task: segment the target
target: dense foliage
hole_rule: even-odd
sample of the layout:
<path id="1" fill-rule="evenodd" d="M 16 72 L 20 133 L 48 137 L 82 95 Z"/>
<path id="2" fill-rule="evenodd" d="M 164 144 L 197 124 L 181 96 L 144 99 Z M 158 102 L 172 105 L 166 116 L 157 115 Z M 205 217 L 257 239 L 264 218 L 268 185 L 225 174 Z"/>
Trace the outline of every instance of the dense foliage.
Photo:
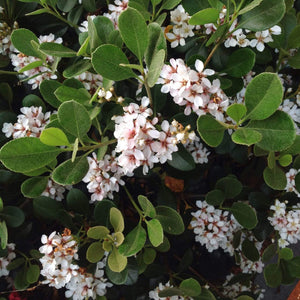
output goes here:
<path id="1" fill-rule="evenodd" d="M 300 53 L 300 1 L 282 0 L 0 0 L 0 121 L 1 125 L 0 176 L 0 299 L 32 298 L 109 299 L 263 299 L 263 291 L 255 282 L 256 275 L 263 272 L 268 287 L 292 284 L 300 275 L 300 257 L 295 257 L 290 246 L 300 241 L 300 87 L 299 83 Z"/>

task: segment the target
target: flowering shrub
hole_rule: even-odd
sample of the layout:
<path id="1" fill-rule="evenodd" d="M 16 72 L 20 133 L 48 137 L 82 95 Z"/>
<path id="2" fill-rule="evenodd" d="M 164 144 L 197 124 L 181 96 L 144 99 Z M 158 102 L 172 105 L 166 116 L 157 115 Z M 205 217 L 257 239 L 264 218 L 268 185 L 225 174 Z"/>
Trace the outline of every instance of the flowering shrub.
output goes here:
<path id="1" fill-rule="evenodd" d="M 300 257 L 295 257 L 291 245 L 300 241 L 300 88 L 299 84 L 300 52 L 299 1 L 287 0 L 80 0 L 0 0 L 0 121 L 1 125 L 0 176 L 0 299 L 26 299 L 51 293 L 61 299 L 231 299 L 263 299 L 265 290 L 255 282 L 256 275 L 262 272 L 268 287 L 292 284 L 300 275 Z"/>

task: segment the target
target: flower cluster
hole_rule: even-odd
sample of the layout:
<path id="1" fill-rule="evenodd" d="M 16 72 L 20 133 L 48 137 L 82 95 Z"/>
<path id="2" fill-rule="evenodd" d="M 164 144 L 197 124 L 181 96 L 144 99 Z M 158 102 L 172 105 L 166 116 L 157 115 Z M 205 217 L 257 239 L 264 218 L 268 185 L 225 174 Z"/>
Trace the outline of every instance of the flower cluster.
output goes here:
<path id="1" fill-rule="evenodd" d="M 12 28 L 5 22 L 0 22 L 0 54 L 3 55 L 8 56 L 10 57 L 12 53 L 16 51 L 15 47 L 12 45 L 11 38 L 11 34 L 13 30 L 18 28 L 18 23 L 16 22 L 15 21 Z"/>
<path id="2" fill-rule="evenodd" d="M 254 284 L 253 283 L 249 285 L 242 284 L 241 282 L 235 282 L 231 284 L 230 282 L 233 278 L 235 274 L 231 274 L 226 277 L 226 280 L 223 285 L 223 294 L 230 299 L 236 299 L 240 294 L 249 292 L 255 294 L 256 298 L 255 299 L 259 300 L 264 298 L 264 294 L 265 290 Z"/>
<path id="3" fill-rule="evenodd" d="M 299 198 L 300 196 L 300 190 L 299 192 L 296 188 L 295 179 L 296 175 L 300 172 L 300 169 L 298 170 L 292 168 L 286 173 L 287 185 L 285 188 L 286 191 L 288 192 L 292 192 L 296 193 Z"/>
<path id="4" fill-rule="evenodd" d="M 82 82 L 86 90 L 87 90 L 92 94 L 96 91 L 99 86 L 102 86 L 103 77 L 101 75 L 92 73 L 87 71 L 79 75 L 75 76 L 75 78 Z"/>
<path id="5" fill-rule="evenodd" d="M 185 143 L 189 139 L 194 139 L 195 135 L 194 132 L 189 133 L 189 127 L 185 128 L 175 121 L 170 124 L 165 119 L 161 124 L 161 132 L 155 126 L 158 122 L 158 118 L 148 119 L 153 115 L 153 111 L 148 107 L 149 103 L 149 99 L 143 96 L 140 107 L 138 104 L 132 103 L 123 108 L 125 113 L 123 116 L 117 116 L 113 117 L 116 124 L 114 134 L 118 141 L 115 151 L 120 154 L 117 159 L 119 164 L 123 169 L 125 174 L 130 175 L 138 167 L 143 166 L 143 173 L 146 174 L 150 168 L 153 168 L 154 164 L 159 162 L 163 164 L 168 160 L 172 158 L 172 153 L 178 151 L 177 143 L 181 142 Z"/>
<path id="6" fill-rule="evenodd" d="M 80 32 L 88 32 L 88 21 L 86 20 L 84 21 L 80 24 L 79 28 L 78 28 Z M 90 15 L 89 17 L 90 17 L 92 21 L 95 17 L 96 19 L 96 15 Z"/>
<path id="7" fill-rule="evenodd" d="M 272 35 L 281 35 L 281 28 L 277 25 L 276 25 L 269 29 L 262 31 L 255 32 L 255 36 L 248 30 L 236 29 L 238 22 L 236 18 L 232 23 L 231 27 L 229 29 L 229 33 L 231 33 L 227 39 L 225 40 L 224 45 L 226 48 L 239 46 L 240 47 L 245 47 L 249 46 L 256 49 L 261 52 L 265 49 L 265 44 L 273 41 Z M 216 25 L 212 23 L 204 24 L 205 29 L 205 33 L 208 35 L 215 32 L 217 29 Z M 221 25 L 225 23 L 225 19 L 227 12 L 227 10 L 224 6 L 221 12 L 220 12 L 218 21 L 217 22 L 218 25 Z"/>
<path id="8" fill-rule="evenodd" d="M 51 69 L 51 65 L 53 64 L 55 60 L 53 56 L 47 55 L 45 61 L 45 63 L 32 69 L 23 72 L 22 77 L 28 78 L 28 84 L 32 85 L 32 89 L 38 88 L 41 82 L 46 79 L 58 79 Z M 11 62 L 14 67 L 15 71 L 19 71 L 23 68 L 36 61 L 40 61 L 40 59 L 36 57 L 26 55 L 17 51 L 16 50 L 16 54 L 11 54 Z M 55 35 L 51 34 L 50 35 L 40 36 L 38 41 L 41 43 L 47 42 L 51 42 L 61 44 L 62 42 L 62 38 L 55 39 Z"/>
<path id="9" fill-rule="evenodd" d="M 211 252 L 219 248 L 221 248 L 226 252 L 233 256 L 234 250 L 232 244 L 234 233 L 242 228 L 232 215 L 229 215 L 228 211 L 223 211 L 214 207 L 215 206 L 208 205 L 206 201 L 196 201 L 196 206 L 201 209 L 196 212 L 192 213 L 193 219 L 190 224 L 194 231 L 195 235 L 195 240 L 201 244 L 201 245 L 206 247 L 209 252 Z"/>
<path id="10" fill-rule="evenodd" d="M 281 202 L 276 198 L 275 204 L 270 207 L 270 210 L 274 211 L 272 216 L 268 217 L 268 221 L 269 220 L 274 229 L 278 231 L 280 238 L 278 241 L 279 246 L 283 248 L 289 245 L 289 244 L 293 244 L 297 243 L 300 239 L 300 213 L 299 206 L 293 206 L 291 210 L 286 211 L 286 205 L 287 201 L 285 202 Z"/>
<path id="11" fill-rule="evenodd" d="M 120 15 L 122 12 L 123 11 L 127 9 L 129 0 L 115 0 L 114 3 L 116 5 L 110 4 L 109 3 L 108 10 L 109 8 L 109 13 L 105 13 L 102 15 L 110 19 L 113 23 L 116 29 L 118 28 L 118 19 Z"/>
<path id="12" fill-rule="evenodd" d="M 199 138 L 196 136 L 194 141 L 191 141 L 185 144 L 184 145 L 186 149 L 190 152 L 196 164 L 201 164 L 208 163 L 208 156 L 210 153 L 206 147 L 200 142 L 200 138 Z"/>
<path id="13" fill-rule="evenodd" d="M 186 42 L 185 41 L 186 38 L 194 36 L 193 28 L 194 30 L 195 26 L 187 24 L 190 18 L 189 14 L 186 12 L 182 5 L 179 5 L 176 9 L 170 12 L 170 18 L 173 25 L 170 25 L 165 28 L 165 35 L 167 39 L 171 42 L 171 47 L 174 48 L 178 46 L 178 45 L 183 46 L 184 46 Z"/>
<path id="14" fill-rule="evenodd" d="M 224 120 L 224 113 L 228 105 L 229 100 L 220 87 L 220 83 L 219 79 L 215 79 L 212 83 L 207 77 L 212 75 L 216 72 L 210 69 L 204 69 L 204 65 L 203 62 L 197 59 L 195 63 L 196 71 L 187 66 L 182 59 L 170 59 L 170 65 L 164 65 L 159 78 L 156 84 L 162 84 L 161 91 L 163 93 L 170 93 L 175 103 L 181 106 L 185 106 L 184 114 L 189 115 L 192 111 L 199 115 L 203 115 L 208 112 L 214 116 L 219 120 Z"/>
<path id="15" fill-rule="evenodd" d="M 300 134 L 300 97 L 299 95 L 299 100 L 298 98 L 295 102 L 293 99 L 285 99 L 279 109 L 285 112 L 290 115 L 290 116 L 293 120 L 295 123 L 297 134 Z"/>
<path id="16" fill-rule="evenodd" d="M 100 201 L 107 197 L 113 200 L 113 192 L 119 192 L 119 185 L 124 185 L 124 182 L 121 178 L 124 174 L 123 170 L 117 163 L 114 150 L 111 155 L 106 154 L 102 160 L 98 161 L 96 153 L 92 153 L 92 157 L 88 157 L 89 166 L 89 170 L 83 179 L 83 182 L 88 183 L 87 188 L 90 193 L 92 193 L 91 202 Z"/>
<path id="17" fill-rule="evenodd" d="M 103 269 L 105 265 L 104 262 L 99 262 L 96 271 L 94 275 L 87 273 L 84 269 L 73 263 L 74 261 L 78 259 L 78 253 L 77 255 L 78 247 L 77 243 L 72 236 L 70 230 L 65 229 L 62 235 L 55 232 L 52 232 L 49 236 L 43 235 L 41 240 L 44 245 L 40 247 L 39 251 L 45 255 L 40 260 L 42 267 L 41 274 L 47 278 L 42 282 L 58 289 L 66 286 L 66 297 L 73 297 L 74 300 L 81 300 L 86 299 L 87 296 L 96 299 L 96 295 L 103 296 L 106 292 L 106 288 L 112 286 L 103 276 L 104 274 Z"/>
<path id="18" fill-rule="evenodd" d="M 40 195 L 49 197 L 58 201 L 62 201 L 64 199 L 64 195 L 63 195 L 67 188 L 68 190 L 72 187 L 70 186 L 65 186 L 65 187 L 56 183 L 50 178 L 49 178 L 46 189 L 45 188 L 44 192 Z"/>
<path id="19" fill-rule="evenodd" d="M 159 283 L 159 285 L 153 290 L 149 292 L 149 298 L 153 300 L 167 299 L 174 300 L 182 300 L 186 299 L 189 300 L 193 300 L 193 298 L 188 297 L 176 296 L 166 297 L 168 298 L 163 297 L 159 297 L 159 292 L 160 292 L 167 288 L 174 287 L 170 284 L 169 280 L 166 284 Z"/>
<path id="20" fill-rule="evenodd" d="M 23 113 L 18 115 L 16 124 L 8 123 L 3 123 L 2 131 L 8 139 L 11 135 L 13 139 L 24 137 L 39 137 L 41 133 L 50 120 L 49 119 L 51 114 L 50 112 L 42 113 L 42 107 L 36 107 L 33 106 L 29 107 L 23 107 L 19 110 Z"/>
<path id="21" fill-rule="evenodd" d="M 7 250 L 8 252 L 6 256 L 2 257 L 0 257 L 0 277 L 4 276 L 8 276 L 9 274 L 9 270 L 7 270 L 8 263 L 9 264 L 16 256 L 15 251 L 14 253 L 15 248 L 15 244 L 11 243 L 9 244 L 7 244 Z"/>

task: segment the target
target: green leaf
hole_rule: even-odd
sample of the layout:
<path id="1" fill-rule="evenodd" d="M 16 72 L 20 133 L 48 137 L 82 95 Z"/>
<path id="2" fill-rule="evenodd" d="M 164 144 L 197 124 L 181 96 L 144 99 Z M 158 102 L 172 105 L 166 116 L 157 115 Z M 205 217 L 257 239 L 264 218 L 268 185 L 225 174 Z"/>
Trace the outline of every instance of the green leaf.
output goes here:
<path id="1" fill-rule="evenodd" d="M 0 158 L 3 164 L 9 169 L 15 172 L 27 172 L 32 171 L 47 165 L 53 161 L 56 157 L 62 150 L 55 147 L 49 146 L 42 143 L 38 138 L 32 137 L 25 137 L 13 140 L 7 143 L 1 148 L 0 153 Z"/>
<path id="2" fill-rule="evenodd" d="M 127 264 L 127 258 L 128 257 L 124 256 L 118 252 L 117 248 L 113 248 L 113 249 L 109 256 L 108 257 L 108 265 L 111 270 L 115 272 L 120 272 L 124 270 Z"/>
<path id="3" fill-rule="evenodd" d="M 244 203 L 240 202 L 235 202 L 230 209 L 226 209 L 233 213 L 234 216 L 239 223 L 241 225 L 245 228 L 250 230 L 254 228 L 257 224 L 258 222 L 255 210 L 248 205 Z"/>
<path id="4" fill-rule="evenodd" d="M 139 195 L 138 198 L 139 205 L 140 205 L 142 209 L 144 214 L 149 217 L 151 218 L 155 218 L 156 216 L 156 211 L 153 205 L 148 199 L 148 198 L 142 195 Z"/>
<path id="5" fill-rule="evenodd" d="M 41 142 L 47 145 L 52 146 L 66 146 L 70 145 L 66 135 L 65 134 L 61 129 L 57 128 L 46 128 L 48 129 L 44 129 L 41 134 L 40 137 Z"/>
<path id="6" fill-rule="evenodd" d="M 207 47 L 214 43 L 214 42 L 220 38 L 227 32 L 228 28 L 228 24 L 225 23 L 225 24 L 220 25 L 217 29 L 211 36 L 205 45 Z"/>
<path id="7" fill-rule="evenodd" d="M 56 43 L 52 42 L 45 42 L 40 45 L 39 49 L 46 54 L 49 55 L 57 57 L 73 57 L 77 56 L 77 53 L 73 50 L 66 47 L 61 44 Z"/>
<path id="8" fill-rule="evenodd" d="M 110 232 L 107 227 L 103 226 L 93 226 L 95 227 L 90 227 L 88 231 L 87 232 L 87 236 L 90 238 L 94 239 L 101 240 L 107 236 Z"/>
<path id="9" fill-rule="evenodd" d="M 102 259 L 104 255 L 104 251 L 105 252 L 102 246 L 102 243 L 100 242 L 95 242 L 91 244 L 90 245 L 87 250 L 86 254 L 86 258 L 89 262 L 94 263 L 96 263 Z"/>
<path id="10" fill-rule="evenodd" d="M 264 251 L 262 255 L 262 262 L 265 263 L 269 261 L 274 257 L 277 252 L 277 245 L 275 244 L 270 244 Z"/>
<path id="11" fill-rule="evenodd" d="M 285 13 L 285 4 L 284 0 L 263 0 L 260 4 L 253 9 L 242 15 L 242 16 L 239 22 L 238 28 L 243 28 L 248 29 L 252 31 L 261 31 L 270 28 L 278 23 L 283 17 Z"/>
<path id="12" fill-rule="evenodd" d="M 243 187 L 240 181 L 233 177 L 229 176 L 228 176 L 218 180 L 215 186 L 215 188 L 220 190 L 224 192 L 225 198 L 233 198 L 237 196 L 241 193 Z"/>
<path id="13" fill-rule="evenodd" d="M 29 94 L 25 96 L 22 101 L 22 105 L 25 107 L 29 107 L 33 106 L 38 107 L 42 107 L 42 110 L 45 111 L 46 109 L 45 105 L 42 99 L 39 97 L 33 94 Z"/>
<path id="14" fill-rule="evenodd" d="M 295 186 L 297 191 L 300 192 L 300 171 L 295 177 Z"/>
<path id="15" fill-rule="evenodd" d="M 28 282 L 28 283 L 32 284 L 38 281 L 40 274 L 40 270 L 39 266 L 34 264 L 30 264 L 27 270 L 26 274 L 26 278 Z"/>
<path id="16" fill-rule="evenodd" d="M 58 0 L 57 2 L 57 6 L 61 11 L 66 12 L 70 12 L 77 3 L 79 1 L 75 0 Z"/>
<path id="17" fill-rule="evenodd" d="M 114 30 L 114 26 L 112 22 L 109 18 L 102 16 L 97 16 L 97 17 L 93 19 L 93 24 L 94 22 L 95 26 L 99 40 L 101 44 L 110 44 L 109 39 L 110 35 Z"/>
<path id="18" fill-rule="evenodd" d="M 293 259 L 294 256 L 293 251 L 292 249 L 288 248 L 282 248 L 281 250 L 280 248 L 279 255 L 280 259 L 289 260 Z"/>
<path id="19" fill-rule="evenodd" d="M 300 69 L 300 52 L 298 51 L 297 53 L 290 57 L 289 56 L 288 63 L 292 68 L 296 69 Z"/>
<path id="20" fill-rule="evenodd" d="M 119 272 L 113 272 L 109 267 L 107 263 L 106 266 L 105 272 L 108 278 L 113 284 L 120 285 L 124 284 L 127 281 L 128 277 L 128 266 L 126 266 L 126 267 L 123 271 Z"/>
<path id="21" fill-rule="evenodd" d="M 98 73 L 104 77 L 111 80 L 118 81 L 130 78 L 136 76 L 130 68 L 120 66 L 120 64 L 130 64 L 126 56 L 118 46 L 112 45 L 102 45 L 97 48 L 92 54 L 92 64 L 97 73 Z"/>
<path id="22" fill-rule="evenodd" d="M 168 297 L 170 299 L 169 297 L 180 295 L 183 295 L 183 293 L 179 288 L 175 287 L 173 287 L 167 288 L 169 287 L 165 288 L 161 291 L 158 292 L 159 297 L 163 297 L 161 298 Z"/>
<path id="23" fill-rule="evenodd" d="M 81 74 L 91 69 L 92 65 L 90 61 L 85 59 L 82 59 L 71 65 L 63 71 L 63 76 L 67 78 L 72 78 Z"/>
<path id="24" fill-rule="evenodd" d="M 224 202 L 225 198 L 225 196 L 222 190 L 216 189 L 214 189 L 206 194 L 205 201 L 210 205 L 216 206 L 220 205 Z"/>
<path id="25" fill-rule="evenodd" d="M 3 210 L 3 201 L 1 197 L 0 198 L 0 212 L 4 211 Z M 8 170 L 8 172 L 9 172 L 9 171 Z"/>
<path id="26" fill-rule="evenodd" d="M 281 166 L 283 167 L 287 167 L 288 166 L 292 163 L 293 159 L 292 155 L 290 154 L 286 154 L 281 156 L 280 156 L 278 161 Z"/>
<path id="27" fill-rule="evenodd" d="M 104 199 L 96 204 L 94 211 L 94 216 L 96 223 L 107 227 L 110 226 L 109 219 L 109 213 L 111 208 L 114 207 L 115 207 L 115 205 L 112 201 L 105 199 Z"/>
<path id="28" fill-rule="evenodd" d="M 118 21 L 119 30 L 122 38 L 126 45 L 138 58 L 140 62 L 142 62 L 144 54 L 147 48 L 149 39 L 147 26 L 144 18 L 136 9 L 129 7 L 124 11 L 120 14 Z"/>
<path id="29" fill-rule="evenodd" d="M 70 159 L 64 162 L 54 169 L 54 170 L 52 174 L 52 179 L 57 183 L 63 185 L 73 185 L 80 182 L 84 176 L 85 176 L 89 169 L 89 166 L 88 161 L 86 156 L 80 156 L 82 157 L 77 157 L 73 163 L 71 159 Z"/>
<path id="30" fill-rule="evenodd" d="M 207 289 L 206 288 L 202 288 L 201 295 L 194 300 L 198 300 L 196 299 L 201 300 L 216 300 L 216 299 L 212 292 L 211 292 Z"/>
<path id="31" fill-rule="evenodd" d="M 101 45 L 101 42 L 99 37 L 97 31 L 95 24 L 90 16 L 89 15 L 87 19 L 88 21 L 88 32 L 90 39 L 89 41 L 90 47 L 91 52 L 95 50 L 97 47 Z"/>
<path id="32" fill-rule="evenodd" d="M 32 56 L 36 57 L 38 54 L 34 47 L 32 46 L 31 41 L 32 40 L 36 42 L 36 43 L 40 43 L 38 39 L 34 33 L 27 29 L 22 28 L 20 29 L 14 30 L 11 36 L 11 40 L 15 48 L 19 50 L 20 52 L 26 54 L 24 55 Z"/>
<path id="33" fill-rule="evenodd" d="M 48 176 L 44 177 L 36 177 L 30 178 L 24 181 L 21 186 L 21 191 L 24 196 L 30 198 L 34 198 L 39 196 L 43 193 L 47 186 L 48 180 Z"/>
<path id="34" fill-rule="evenodd" d="M 256 247 L 255 246 L 254 242 L 250 241 L 249 239 L 245 239 L 242 244 L 242 252 L 245 256 L 248 259 L 254 262 L 259 260 L 260 255 Z"/>
<path id="35" fill-rule="evenodd" d="M 276 111 L 272 116 L 264 120 L 250 121 L 246 127 L 246 128 L 253 129 L 257 131 L 262 134 L 262 140 L 256 144 L 264 150 L 271 151 L 281 151 L 287 148 L 292 145 L 295 139 L 296 135 L 294 124 L 290 116 L 282 111 Z"/>
<path id="36" fill-rule="evenodd" d="M 186 149 L 183 145 L 178 145 L 178 151 L 172 153 L 172 160 L 168 160 L 167 163 L 174 168 L 179 170 L 182 171 L 190 171 L 194 169 L 196 165 L 192 156 Z"/>
<path id="37" fill-rule="evenodd" d="M 110 222 L 113 227 L 115 232 L 123 232 L 124 228 L 124 221 L 123 216 L 121 212 L 121 211 L 114 207 L 113 206 L 110 210 Z"/>
<path id="38" fill-rule="evenodd" d="M 271 73 L 261 73 L 252 80 L 247 87 L 245 95 L 245 103 L 247 110 L 247 114 L 246 118 L 253 120 L 262 120 L 267 118 L 273 114 L 277 109 L 282 102 L 283 92 L 283 88 L 280 80 L 277 74 Z"/>
<path id="39" fill-rule="evenodd" d="M 166 50 L 162 49 L 157 52 L 154 55 L 152 59 L 151 64 L 149 68 L 149 71 L 147 75 L 147 80 L 149 87 L 153 87 L 156 83 L 160 75 L 160 73 L 164 64 L 165 55 L 165 51 Z"/>
<path id="40" fill-rule="evenodd" d="M 288 38 L 288 45 L 289 49 L 295 48 L 299 48 L 300 46 L 300 25 L 297 25 L 292 31 L 289 35 Z"/>
<path id="41" fill-rule="evenodd" d="M 181 282 L 179 287 L 180 289 L 184 294 L 185 295 L 191 297 L 195 297 L 200 295 L 202 290 L 200 285 L 198 281 L 192 278 L 188 278 L 190 279 L 186 279 Z"/>
<path id="42" fill-rule="evenodd" d="M 8 239 L 8 233 L 6 223 L 5 221 L 0 221 L 0 245 L 2 249 L 5 249 L 7 245 Z"/>
<path id="43" fill-rule="evenodd" d="M 20 258 L 17 258 L 13 260 L 8 264 L 7 269 L 8 270 L 10 271 L 16 269 L 22 265 L 26 262 L 24 258 L 22 257 L 18 257 Z"/>
<path id="44" fill-rule="evenodd" d="M 9 104 L 11 104 L 13 101 L 13 93 L 11 88 L 9 84 L 5 82 L 1 82 L 0 85 L 0 96 Z"/>
<path id="45" fill-rule="evenodd" d="M 238 14 L 241 15 L 253 9 L 259 5 L 262 1 L 263 0 L 252 0 L 251 2 L 242 9 L 240 10 Z"/>
<path id="46" fill-rule="evenodd" d="M 239 296 L 239 297 L 235 299 L 238 300 L 253 300 L 255 299 L 247 295 L 241 295 L 243 296 Z"/>
<path id="47" fill-rule="evenodd" d="M 156 219 L 158 219 L 162 226 L 164 231 L 167 233 L 175 235 L 179 235 L 183 233 L 185 228 L 184 225 L 183 221 L 181 217 L 177 212 L 177 211 L 169 207 L 165 206 L 157 206 L 156 209 L 157 214 Z"/>
<path id="48" fill-rule="evenodd" d="M 33 200 L 33 209 L 35 214 L 43 218 L 51 220 L 55 220 L 59 217 L 58 216 L 57 212 L 61 210 L 63 208 L 62 204 L 54 199 L 48 197 L 42 196 L 40 196 L 34 199 Z"/>
<path id="49" fill-rule="evenodd" d="M 89 200 L 85 194 L 80 190 L 75 188 L 72 188 L 68 193 L 66 199 L 67 206 L 68 210 L 71 210 L 78 213 L 82 214 L 87 215 L 89 211 Z"/>
<path id="50" fill-rule="evenodd" d="M 119 252 L 123 255 L 128 256 L 132 256 L 139 252 L 143 247 L 146 241 L 147 234 L 146 233 L 145 229 L 140 225 L 142 224 L 138 224 L 128 235 L 126 235 L 125 239 L 121 246 L 119 248 Z"/>
<path id="51" fill-rule="evenodd" d="M 266 183 L 269 186 L 273 189 L 276 190 L 284 190 L 287 184 L 287 181 L 286 176 L 283 170 L 276 165 L 275 164 L 274 168 L 267 167 L 264 169 L 263 176 Z"/>
<path id="52" fill-rule="evenodd" d="M 262 137 L 261 133 L 255 130 L 247 128 L 238 128 L 232 135 L 232 141 L 237 144 L 245 145 L 249 146 L 253 144 L 255 144 L 261 141 Z"/>
<path id="53" fill-rule="evenodd" d="M 77 137 L 82 138 L 89 130 L 91 126 L 91 120 L 89 116 L 88 112 L 84 106 L 72 100 L 63 103 L 58 110 L 58 118 L 60 123 L 68 132 Z"/>
<path id="54" fill-rule="evenodd" d="M 164 0 L 160 9 L 161 10 L 165 10 L 163 9 L 169 10 L 173 9 L 176 6 L 182 1 L 180 0 Z"/>
<path id="55" fill-rule="evenodd" d="M 209 115 L 203 115 L 198 118 L 197 123 L 197 128 L 200 135 L 206 144 L 212 147 L 217 147 L 222 142 L 224 134 L 224 132 L 226 128 L 217 121 L 216 119 Z"/>
<path id="56" fill-rule="evenodd" d="M 148 236 L 151 243 L 154 247 L 158 247 L 163 241 L 163 229 L 161 224 L 158 219 L 153 219 L 149 221 L 145 220 L 147 226 Z"/>
<path id="57" fill-rule="evenodd" d="M 266 266 L 264 270 L 264 277 L 267 285 L 271 287 L 276 287 L 280 285 L 282 280 L 282 273 L 279 265 L 277 264 L 270 264 Z"/>
<path id="58" fill-rule="evenodd" d="M 38 15 L 40 14 L 47 13 L 50 11 L 46 8 L 42 8 L 44 9 L 39 9 L 32 12 L 26 14 L 26 16 Z"/>
<path id="59" fill-rule="evenodd" d="M 151 248 L 146 248 L 144 249 L 143 258 L 143 262 L 148 265 L 152 264 L 154 261 L 156 257 L 156 253 L 155 249 Z"/>
<path id="60" fill-rule="evenodd" d="M 24 72 L 29 70 L 34 69 L 43 65 L 44 63 L 43 61 L 39 60 L 28 64 L 19 70 L 18 73 L 24 73 Z"/>
<path id="61" fill-rule="evenodd" d="M 0 214 L 2 217 L 6 222 L 7 226 L 14 228 L 18 227 L 24 223 L 25 217 L 24 212 L 19 208 L 15 206 L 5 206 L 3 210 Z"/>
<path id="62" fill-rule="evenodd" d="M 298 278 L 300 278 L 300 257 L 298 256 L 288 261 L 286 261 L 287 265 L 288 273 L 292 276 Z"/>
<path id="63" fill-rule="evenodd" d="M 56 89 L 63 85 L 62 84 L 54 80 L 43 80 L 40 85 L 40 87 L 39 85 L 40 91 L 45 101 L 55 108 L 58 108 L 61 103 L 57 98 L 54 93 Z"/>
<path id="64" fill-rule="evenodd" d="M 255 59 L 256 57 L 255 53 L 251 49 L 245 48 L 243 49 L 239 49 L 235 51 L 231 54 L 229 58 L 225 69 L 223 72 L 225 72 L 230 75 L 230 76 L 239 78 L 245 75 L 251 71 L 255 63 Z"/>
<path id="65" fill-rule="evenodd" d="M 149 41 L 148 46 L 145 53 L 145 60 L 148 67 L 149 68 L 151 64 L 153 58 L 158 51 L 163 50 L 161 49 L 166 50 L 166 41 L 163 32 L 161 28 L 157 23 L 153 22 L 148 25 L 148 29 Z"/>
<path id="66" fill-rule="evenodd" d="M 73 100 L 81 104 L 83 104 L 87 103 L 90 99 L 91 96 L 90 95 L 87 91 L 86 89 L 80 88 L 79 89 L 68 86 L 60 86 L 55 92 L 55 96 L 62 102 L 67 102 L 65 101 Z"/>
<path id="67" fill-rule="evenodd" d="M 219 16 L 219 10 L 215 8 L 207 8 L 205 9 L 200 11 L 193 15 L 189 20 L 189 24 L 192 25 L 202 25 L 210 23 L 214 23 L 218 20 Z"/>
<path id="68" fill-rule="evenodd" d="M 245 106 L 246 105 L 235 103 L 234 103 L 227 108 L 226 112 L 228 116 L 232 118 L 232 119 L 238 123 L 246 114 L 247 110 Z"/>

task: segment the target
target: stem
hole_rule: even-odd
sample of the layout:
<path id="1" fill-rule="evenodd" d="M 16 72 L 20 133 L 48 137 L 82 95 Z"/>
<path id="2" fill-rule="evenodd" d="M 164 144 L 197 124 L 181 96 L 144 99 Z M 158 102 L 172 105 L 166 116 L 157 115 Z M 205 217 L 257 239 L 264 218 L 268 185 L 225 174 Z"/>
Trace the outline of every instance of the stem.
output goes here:
<path id="1" fill-rule="evenodd" d="M 213 55 L 216 51 L 217 49 L 220 45 L 223 40 L 224 39 L 220 39 L 219 41 L 214 47 L 207 58 L 204 64 L 204 68 L 205 68 L 211 59 Z"/>
<path id="2" fill-rule="evenodd" d="M 0 76 L 1 74 L 12 75 L 18 75 L 19 73 L 18 72 L 10 71 L 0 70 Z"/>
<path id="3" fill-rule="evenodd" d="M 97 149 L 102 147 L 105 146 L 116 143 L 117 141 L 117 139 L 112 139 L 114 140 L 111 140 L 97 144 L 98 145 L 93 145 L 81 147 L 78 148 L 78 151 L 87 151 Z M 73 149 L 67 148 L 66 151 L 73 151 Z"/>
<path id="4" fill-rule="evenodd" d="M 126 193 L 132 204 L 139 214 L 141 218 L 145 217 L 143 215 L 143 213 L 139 207 L 138 207 L 129 191 L 128 190 L 125 185 L 123 187 Z"/>
<path id="5" fill-rule="evenodd" d="M 74 28 L 77 29 L 78 27 L 78 25 L 71 22 L 66 19 L 60 15 L 60 14 L 53 11 L 48 7 L 47 6 L 48 10 L 48 13 L 54 16 L 63 22 L 68 24 L 69 26 Z"/>
<path id="6" fill-rule="evenodd" d="M 150 105 L 153 109 L 153 100 L 150 87 L 149 86 L 145 78 L 144 83 L 144 84 L 147 94 L 148 97 L 150 102 Z"/>

